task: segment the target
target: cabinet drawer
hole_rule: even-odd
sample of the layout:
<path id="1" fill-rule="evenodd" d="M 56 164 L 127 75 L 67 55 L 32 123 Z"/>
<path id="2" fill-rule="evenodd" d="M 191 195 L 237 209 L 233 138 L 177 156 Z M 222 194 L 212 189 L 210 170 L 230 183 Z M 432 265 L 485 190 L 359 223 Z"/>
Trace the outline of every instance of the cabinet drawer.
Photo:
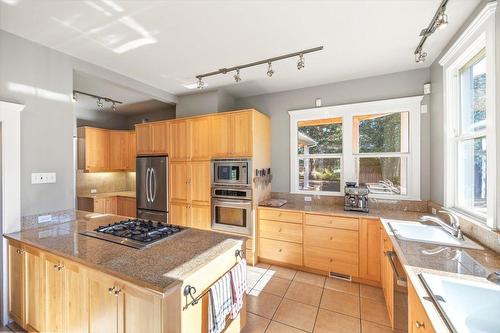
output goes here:
<path id="1" fill-rule="evenodd" d="M 302 243 L 302 225 L 289 223 L 285 222 L 280 222 L 260 219 L 259 223 L 259 227 L 260 237 L 273 239 L 285 241 L 289 242 Z"/>
<path id="2" fill-rule="evenodd" d="M 338 250 L 354 253 L 358 253 L 358 232 L 353 230 L 337 229 L 305 225 L 304 228 L 304 244 L 319 247 Z"/>
<path id="3" fill-rule="evenodd" d="M 279 221 L 295 223 L 302 223 L 302 213 L 300 212 L 293 212 L 281 210 L 277 210 L 259 209 L 259 219 L 263 219 Z"/>
<path id="4" fill-rule="evenodd" d="M 259 243 L 260 247 L 259 252 L 259 256 L 262 258 L 300 266 L 302 265 L 302 245 L 300 244 L 286 242 L 262 238 L 260 238 Z"/>
<path id="5" fill-rule="evenodd" d="M 329 272 L 330 271 L 350 275 L 356 277 L 358 276 L 358 257 L 357 253 L 352 253 L 338 250 L 334 250 L 310 246 L 304 246 L 304 266 Z"/>
<path id="6" fill-rule="evenodd" d="M 359 223 L 358 219 L 354 218 L 338 217 L 334 216 L 311 214 L 305 214 L 305 223 L 309 225 L 313 225 L 327 227 L 331 227 L 343 229 L 354 230 L 359 230 Z"/>

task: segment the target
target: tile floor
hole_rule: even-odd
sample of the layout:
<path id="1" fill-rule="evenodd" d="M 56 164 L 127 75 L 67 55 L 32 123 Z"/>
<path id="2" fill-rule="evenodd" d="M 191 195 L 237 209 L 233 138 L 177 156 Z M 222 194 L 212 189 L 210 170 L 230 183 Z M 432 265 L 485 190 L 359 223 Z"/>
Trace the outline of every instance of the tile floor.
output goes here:
<path id="1" fill-rule="evenodd" d="M 248 321 L 243 333 L 301 333 L 305 332 L 324 333 L 392 333 L 381 289 L 326 277 L 281 267 L 259 264 L 254 267 L 248 266 Z M 399 333 L 404 331 L 393 331 Z"/>

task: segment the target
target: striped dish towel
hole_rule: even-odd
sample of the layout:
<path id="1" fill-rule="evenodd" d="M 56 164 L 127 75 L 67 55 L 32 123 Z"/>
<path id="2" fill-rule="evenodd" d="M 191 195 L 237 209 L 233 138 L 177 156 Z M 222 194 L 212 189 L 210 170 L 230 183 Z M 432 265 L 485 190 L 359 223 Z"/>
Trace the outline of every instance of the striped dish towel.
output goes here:
<path id="1" fill-rule="evenodd" d="M 247 290 L 247 277 L 246 275 L 247 271 L 247 267 L 246 260 L 242 259 L 230 272 L 233 301 L 231 312 L 231 319 L 237 317 L 243 305 L 243 298 Z"/>
<path id="2" fill-rule="evenodd" d="M 225 327 L 227 315 L 231 312 L 233 302 L 232 298 L 231 283 L 231 279 L 229 273 L 227 273 L 214 284 L 212 286 L 209 291 L 208 314 L 208 333 L 219 333 L 223 331 Z"/>

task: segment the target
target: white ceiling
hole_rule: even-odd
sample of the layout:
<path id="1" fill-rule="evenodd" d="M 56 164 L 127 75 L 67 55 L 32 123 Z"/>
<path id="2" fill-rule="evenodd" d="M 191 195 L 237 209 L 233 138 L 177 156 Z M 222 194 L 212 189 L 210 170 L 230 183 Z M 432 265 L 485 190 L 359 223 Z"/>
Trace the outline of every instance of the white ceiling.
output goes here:
<path id="1" fill-rule="evenodd" d="M 46 0 L 0 0 L 0 28 L 29 39 L 175 94 L 193 93 L 183 85 L 195 83 L 194 75 L 321 45 L 326 49 L 306 56 L 306 68 L 300 72 L 296 70 L 296 60 L 292 59 L 273 64 L 275 75 L 271 78 L 266 76 L 266 66 L 241 71 L 243 81 L 235 84 L 231 74 L 205 79 L 210 88 L 224 87 L 236 96 L 248 96 L 419 68 L 429 66 L 480 1 L 476 0 L 450 0 L 447 11 L 450 23 L 446 30 L 440 30 L 429 38 L 424 50 L 429 54 L 426 64 L 415 64 L 413 52 L 419 40 L 419 32 L 428 24 L 441 0 L 263 1 L 147 1 L 95 0 L 82 1 Z"/>

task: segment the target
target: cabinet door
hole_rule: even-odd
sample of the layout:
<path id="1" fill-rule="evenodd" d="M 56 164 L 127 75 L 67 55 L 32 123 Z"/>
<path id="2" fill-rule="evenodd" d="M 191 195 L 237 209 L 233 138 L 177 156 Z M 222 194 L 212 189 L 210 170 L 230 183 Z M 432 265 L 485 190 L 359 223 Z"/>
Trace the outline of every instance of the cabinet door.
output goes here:
<path id="1" fill-rule="evenodd" d="M 111 197 L 105 199 L 105 213 L 108 214 L 117 214 L 117 197 Z"/>
<path id="2" fill-rule="evenodd" d="M 44 309 L 46 309 L 44 316 L 44 331 L 53 332 L 64 332 L 64 314 L 65 310 L 64 299 L 64 274 L 62 269 L 60 269 L 62 264 L 59 258 L 48 254 L 46 254 L 44 260 L 44 298 L 45 304 Z"/>
<path id="3" fill-rule="evenodd" d="M 191 160 L 195 161 L 198 160 L 211 160 L 211 148 L 210 121 L 210 117 L 206 116 L 207 117 L 201 117 L 190 120 L 191 126 Z"/>
<path id="4" fill-rule="evenodd" d="M 26 304 L 25 311 L 26 329 L 29 331 L 36 331 L 40 332 L 42 329 L 41 324 L 43 304 L 42 281 L 43 264 L 40 251 L 37 249 L 29 247 L 25 247 L 25 300 Z"/>
<path id="5" fill-rule="evenodd" d="M 381 283 L 387 308 L 390 321 L 392 327 L 394 324 L 394 277 L 391 265 L 389 261 L 390 260 L 387 255 L 387 251 L 392 251 L 392 245 L 385 230 L 381 230 Z"/>
<path id="6" fill-rule="evenodd" d="M 189 162 L 170 162 L 170 169 L 169 167 L 170 175 L 170 201 L 173 201 L 186 203 L 189 198 L 189 188 L 190 166 Z"/>
<path id="7" fill-rule="evenodd" d="M 174 121 L 169 124 L 170 147 L 169 154 L 169 159 L 172 161 L 186 161 L 190 159 L 191 151 L 191 146 L 190 141 L 191 137 L 190 124 L 187 120 L 177 120 L 179 121 Z"/>
<path id="8" fill-rule="evenodd" d="M 129 144 L 129 138 L 130 136 L 128 131 L 110 131 L 109 134 L 110 147 L 109 151 L 110 165 L 110 170 L 126 170 L 128 166 Z"/>
<path id="9" fill-rule="evenodd" d="M 106 199 L 104 198 L 100 198 L 102 199 L 94 199 L 94 210 L 92 210 L 96 213 L 100 213 L 102 214 L 106 213 Z"/>
<path id="10" fill-rule="evenodd" d="M 129 134 L 128 149 L 127 170 L 131 171 L 135 171 L 136 165 L 136 157 L 137 153 L 136 140 L 136 135 L 135 131 L 130 131 Z"/>
<path id="11" fill-rule="evenodd" d="M 230 133 L 231 151 L 231 155 L 240 157 L 247 156 L 252 156 L 252 112 L 242 112 L 240 113 L 236 113 L 232 115 L 231 129 Z"/>
<path id="12" fill-rule="evenodd" d="M 203 205 L 201 204 L 209 205 L 211 196 L 211 180 L 210 173 L 211 167 L 209 161 L 204 162 L 191 162 L 191 175 L 189 183 L 190 183 L 190 194 L 191 202 L 194 204 Z"/>
<path id="13" fill-rule="evenodd" d="M 167 153 L 168 151 L 167 122 L 159 122 L 157 123 L 151 123 L 151 153 Z"/>
<path id="14" fill-rule="evenodd" d="M 86 270 L 81 266 L 72 262 L 63 262 L 64 280 L 64 290 L 65 296 L 64 300 L 65 308 L 64 316 L 65 328 L 65 332 L 80 333 L 88 333 L 88 286 Z"/>
<path id="15" fill-rule="evenodd" d="M 360 265 L 359 269 L 361 278 L 377 282 L 380 282 L 381 276 L 381 252 L 380 239 L 381 235 L 380 230 L 381 226 L 379 220 L 367 219 L 360 219 L 359 242 L 359 253 Z"/>
<path id="16" fill-rule="evenodd" d="M 8 253 L 8 263 L 9 285 L 9 313 L 16 323 L 23 327 L 24 324 L 24 286 L 23 282 L 24 278 L 24 258 L 23 251 L 19 243 L 9 240 Z"/>
<path id="17" fill-rule="evenodd" d="M 414 288 L 410 282 L 408 285 L 408 333 L 436 333 L 417 294 Z"/>
<path id="18" fill-rule="evenodd" d="M 114 281 L 105 275 L 94 272 L 89 272 L 88 286 L 89 290 L 88 308 L 89 332 L 94 333 L 106 332 L 113 333 L 118 332 L 118 298 L 119 294 L 114 293 L 119 290 Z"/>
<path id="19" fill-rule="evenodd" d="M 119 215 L 129 217 L 136 217 L 136 200 L 133 198 L 118 197 L 117 202 L 117 215 Z"/>
<path id="20" fill-rule="evenodd" d="M 147 154 L 151 152 L 151 125 L 149 124 L 137 124 L 136 126 L 135 124 L 136 140 L 136 152 L 138 155 L 143 154 Z"/>
<path id="21" fill-rule="evenodd" d="M 190 206 L 189 217 L 190 221 L 189 226 L 195 228 L 209 230 L 211 230 L 211 206 L 207 205 L 199 205 L 193 204 Z"/>
<path id="22" fill-rule="evenodd" d="M 213 157 L 226 157 L 230 155 L 230 140 L 231 122 L 231 118 L 230 113 L 226 115 L 219 115 L 211 116 L 211 126 L 210 130 L 211 144 L 211 151 Z"/>
<path id="23" fill-rule="evenodd" d="M 169 223 L 176 225 L 184 226 L 188 226 L 188 204 L 186 203 L 170 203 L 169 218 Z"/>
<path id="24" fill-rule="evenodd" d="M 109 170 L 110 161 L 109 156 L 109 131 L 104 129 L 94 128 L 85 128 L 85 151 L 86 169 L 92 171 L 105 171 Z"/>
<path id="25" fill-rule="evenodd" d="M 118 298 L 118 311 L 118 331 L 126 333 L 127 332 L 133 333 L 138 332 L 161 333 L 162 328 L 161 326 L 162 322 L 160 319 L 162 315 L 161 310 L 161 299 L 151 294 L 137 288 L 128 285 L 120 287 L 121 291 Z"/>

